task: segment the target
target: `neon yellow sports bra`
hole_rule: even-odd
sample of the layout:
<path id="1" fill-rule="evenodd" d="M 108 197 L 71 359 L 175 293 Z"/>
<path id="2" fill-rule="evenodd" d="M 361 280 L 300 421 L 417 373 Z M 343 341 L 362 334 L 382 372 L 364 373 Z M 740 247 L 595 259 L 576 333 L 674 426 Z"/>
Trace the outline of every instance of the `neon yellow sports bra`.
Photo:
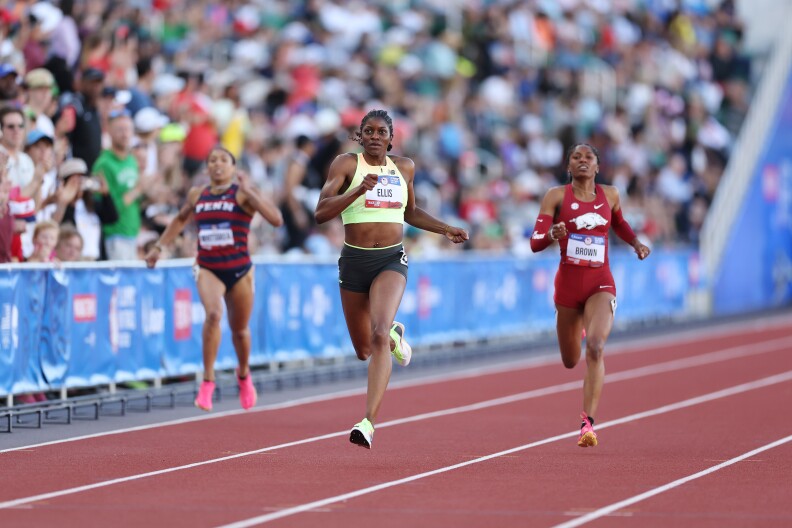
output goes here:
<path id="1" fill-rule="evenodd" d="M 386 166 L 370 166 L 360 152 L 357 156 L 357 168 L 351 183 L 345 194 L 351 192 L 359 186 L 365 176 L 370 173 L 379 174 L 379 181 L 372 190 L 359 197 L 342 212 L 341 217 L 344 225 L 354 223 L 404 223 L 404 214 L 408 196 L 407 183 L 390 157 L 386 156 Z"/>

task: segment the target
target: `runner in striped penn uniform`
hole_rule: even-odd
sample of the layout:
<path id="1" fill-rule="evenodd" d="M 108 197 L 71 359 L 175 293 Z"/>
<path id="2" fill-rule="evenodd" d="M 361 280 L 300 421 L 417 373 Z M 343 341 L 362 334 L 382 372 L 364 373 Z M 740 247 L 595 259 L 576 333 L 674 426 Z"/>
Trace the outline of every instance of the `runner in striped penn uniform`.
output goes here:
<path id="1" fill-rule="evenodd" d="M 273 226 L 280 226 L 283 221 L 281 213 L 271 200 L 263 196 L 249 181 L 248 176 L 236 170 L 236 161 L 232 153 L 221 147 L 214 147 L 206 161 L 211 184 L 194 187 L 189 191 L 187 201 L 166 228 L 157 242 L 145 257 L 148 267 L 153 268 L 160 257 L 164 246 L 173 241 L 194 216 L 198 225 L 198 256 L 195 267 L 198 293 L 206 314 L 202 336 L 204 378 L 195 401 L 197 407 L 206 411 L 211 410 L 215 383 L 214 365 L 218 353 L 221 337 L 220 323 L 225 305 L 233 343 L 239 362 L 237 373 L 240 402 L 245 410 L 256 404 L 257 394 L 249 373 L 249 360 L 251 343 L 249 323 L 253 307 L 254 285 L 252 267 L 248 246 L 250 224 L 254 214 L 259 213 Z"/>
<path id="2" fill-rule="evenodd" d="M 225 284 L 227 290 L 230 291 L 252 266 L 248 246 L 248 237 L 252 215 L 237 204 L 236 196 L 239 187 L 236 183 L 232 185 L 218 194 L 213 193 L 211 186 L 207 186 L 201 193 L 194 207 L 194 216 L 198 226 L 198 247 L 197 264 L 202 268 L 209 270 Z"/>

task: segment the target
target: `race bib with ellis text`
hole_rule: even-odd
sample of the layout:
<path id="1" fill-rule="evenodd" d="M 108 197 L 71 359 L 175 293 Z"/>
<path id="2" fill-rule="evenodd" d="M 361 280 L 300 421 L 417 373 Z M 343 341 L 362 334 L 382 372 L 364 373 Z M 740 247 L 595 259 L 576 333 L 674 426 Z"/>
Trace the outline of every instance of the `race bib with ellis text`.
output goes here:
<path id="1" fill-rule="evenodd" d="M 381 208 L 386 209 L 397 208 L 401 208 L 403 204 L 403 190 L 400 177 L 393 175 L 383 175 L 379 177 L 378 182 L 374 188 L 365 193 L 365 208 Z"/>

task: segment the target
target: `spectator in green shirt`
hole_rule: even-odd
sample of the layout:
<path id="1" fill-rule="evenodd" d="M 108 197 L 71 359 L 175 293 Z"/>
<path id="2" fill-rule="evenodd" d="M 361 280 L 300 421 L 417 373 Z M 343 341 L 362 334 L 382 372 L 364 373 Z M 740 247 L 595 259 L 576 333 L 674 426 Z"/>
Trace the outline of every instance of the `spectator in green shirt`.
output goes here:
<path id="1" fill-rule="evenodd" d="M 140 200 L 143 195 L 138 163 L 131 150 L 131 144 L 134 131 L 132 118 L 127 110 L 117 110 L 109 114 L 109 133 L 111 140 L 111 147 L 102 151 L 92 169 L 94 175 L 103 175 L 108 185 L 111 197 L 118 212 L 118 220 L 110 224 L 103 224 L 102 229 L 106 259 L 111 260 L 134 260 L 138 258 L 137 239 L 141 226 Z"/>

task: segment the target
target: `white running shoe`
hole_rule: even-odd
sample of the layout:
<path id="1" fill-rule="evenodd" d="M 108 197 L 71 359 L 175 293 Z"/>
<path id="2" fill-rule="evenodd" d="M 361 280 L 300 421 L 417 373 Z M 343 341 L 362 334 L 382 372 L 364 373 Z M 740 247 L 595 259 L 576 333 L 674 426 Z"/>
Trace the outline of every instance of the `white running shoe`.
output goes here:
<path id="1" fill-rule="evenodd" d="M 405 330 L 404 324 L 394 321 L 393 325 L 390 331 L 390 336 L 393 340 L 395 344 L 394 349 L 391 351 L 393 356 L 400 365 L 406 366 L 410 363 L 412 352 L 411 347 L 404 338 Z"/>
<path id="2" fill-rule="evenodd" d="M 353 428 L 350 434 L 350 442 L 365 448 L 371 449 L 373 441 L 374 428 L 370 421 L 365 417 L 361 422 L 357 423 Z"/>

